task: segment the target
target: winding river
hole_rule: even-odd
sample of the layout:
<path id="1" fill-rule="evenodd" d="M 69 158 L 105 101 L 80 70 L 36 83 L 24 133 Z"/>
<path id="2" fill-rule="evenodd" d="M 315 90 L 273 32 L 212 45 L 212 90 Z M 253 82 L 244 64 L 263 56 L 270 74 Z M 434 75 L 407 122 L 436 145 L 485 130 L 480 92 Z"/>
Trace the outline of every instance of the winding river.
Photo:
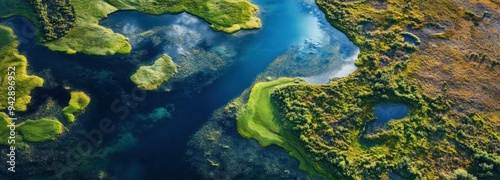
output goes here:
<path id="1" fill-rule="evenodd" d="M 311 58 L 316 58 L 315 71 L 291 71 L 284 75 L 304 77 L 309 83 L 326 84 L 331 78 L 346 76 L 355 70 L 354 62 L 360 50 L 343 34 L 329 25 L 324 16 L 313 1 L 265 0 L 255 0 L 251 2 L 259 6 L 263 27 L 258 30 L 246 30 L 231 34 L 213 31 L 205 21 L 186 13 L 171 15 L 152 16 L 130 11 L 116 12 L 99 23 L 130 38 L 133 48 L 131 54 L 101 57 L 82 55 L 68 55 L 57 52 L 52 52 L 37 44 L 33 38 L 22 39 L 19 51 L 28 58 L 31 72 L 46 79 L 46 88 L 34 91 L 34 104 L 41 103 L 48 98 L 63 102 L 69 97 L 60 95 L 62 86 L 67 86 L 87 92 L 92 98 L 92 102 L 84 115 L 78 119 L 84 129 L 91 129 L 98 126 L 98 119 L 109 118 L 118 126 L 137 134 L 136 144 L 110 154 L 110 158 L 105 158 L 93 164 L 100 164 L 121 179 L 148 179 L 167 175 L 179 179 L 199 179 L 185 159 L 186 144 L 190 137 L 205 122 L 214 110 L 226 104 L 250 87 L 258 74 L 263 72 L 276 58 L 291 52 L 300 52 L 293 60 L 300 63 L 294 69 L 308 68 L 299 65 L 307 63 Z M 120 115 L 110 110 L 111 102 L 129 95 L 135 86 L 128 78 L 136 70 L 138 65 L 146 64 L 165 53 L 169 54 L 175 62 L 193 55 L 196 50 L 214 54 L 224 60 L 230 62 L 217 78 L 213 78 L 213 82 L 193 92 L 187 93 L 185 89 L 179 88 L 167 93 L 163 90 L 148 92 L 146 99 L 135 104 L 128 104 L 131 113 L 123 120 L 119 120 Z M 143 117 L 154 109 L 171 106 L 171 117 L 145 129 L 136 117 Z M 170 30 L 160 33 L 156 43 L 145 41 L 141 33 L 163 27 Z M 1 23 L 13 27 L 19 37 L 24 21 L 20 18 L 11 18 Z M 123 131 L 116 131 L 105 140 L 111 144 Z M 31 114 L 37 108 L 32 108 L 24 114 Z"/>

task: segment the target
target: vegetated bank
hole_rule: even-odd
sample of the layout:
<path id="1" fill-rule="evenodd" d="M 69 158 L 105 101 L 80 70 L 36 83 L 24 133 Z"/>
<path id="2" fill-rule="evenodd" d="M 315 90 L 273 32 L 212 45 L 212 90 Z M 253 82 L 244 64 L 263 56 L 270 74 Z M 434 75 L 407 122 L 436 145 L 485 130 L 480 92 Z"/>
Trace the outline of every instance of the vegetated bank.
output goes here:
<path id="1" fill-rule="evenodd" d="M 319 175 L 331 179 L 403 178 L 407 179 L 424 178 L 494 178 L 500 175 L 499 136 L 498 129 L 500 124 L 498 99 L 499 77 L 491 74 L 498 74 L 498 43 L 499 32 L 492 19 L 472 12 L 483 12 L 471 3 L 446 0 L 420 2 L 414 1 L 364 1 L 348 2 L 333 0 L 317 0 L 317 4 L 325 13 L 331 24 L 348 35 L 362 50 L 356 65 L 360 68 L 348 77 L 333 80 L 327 85 L 322 86 L 305 84 L 282 86 L 274 90 L 268 99 L 275 107 L 270 109 L 278 117 L 273 126 L 273 138 L 281 141 L 269 141 L 270 138 L 262 138 L 263 133 L 244 133 L 259 126 L 237 126 L 242 136 L 254 138 L 264 145 L 275 144 L 289 152 L 298 150 L 303 153 L 300 159 L 302 169 L 313 175 Z M 374 104 L 386 101 L 406 103 L 411 107 L 409 116 L 398 121 L 391 122 L 385 130 L 372 133 L 365 133 L 367 124 L 375 119 Z M 250 102 L 257 101 L 256 96 L 250 96 L 246 107 L 239 111 L 238 121 L 247 116 L 246 112 L 254 106 Z M 490 14 L 498 15 L 498 5 L 479 1 Z M 481 98 L 475 97 L 468 92 L 469 87 L 473 87 Z M 454 31 L 438 38 L 435 34 Z M 306 164 L 313 164 L 316 169 L 304 168 Z M 256 122 L 267 120 L 259 118 Z"/>
<path id="2" fill-rule="evenodd" d="M 243 29 L 252 29 L 261 27 L 261 23 L 259 18 L 255 16 L 258 9 L 258 7 L 246 1 L 238 1 L 212 0 L 201 3 L 192 0 L 188 1 L 147 1 L 109 0 L 72 1 L 62 0 L 51 1 L 45 0 L 40 1 L 30 0 L 16 1 L 12 0 L 8 0 L 0 5 L 0 18 L 4 18 L 16 15 L 24 16 L 34 22 L 38 31 L 39 40 L 45 46 L 54 51 L 61 51 L 71 54 L 79 52 L 92 55 L 111 55 L 116 53 L 125 54 L 131 52 L 131 46 L 125 36 L 114 32 L 110 29 L 98 25 L 99 21 L 105 18 L 111 13 L 121 10 L 134 10 L 145 13 L 158 15 L 166 13 L 173 13 L 188 12 L 203 19 L 209 23 L 214 30 L 230 33 Z"/>

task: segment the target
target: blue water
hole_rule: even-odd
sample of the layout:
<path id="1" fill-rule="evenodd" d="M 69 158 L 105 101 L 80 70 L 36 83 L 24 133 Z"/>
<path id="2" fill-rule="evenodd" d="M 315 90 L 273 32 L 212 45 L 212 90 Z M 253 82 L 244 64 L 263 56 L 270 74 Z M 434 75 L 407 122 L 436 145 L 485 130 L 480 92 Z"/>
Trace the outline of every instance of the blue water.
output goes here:
<path id="1" fill-rule="evenodd" d="M 402 103 L 398 103 L 387 102 L 383 103 L 380 103 L 375 105 L 374 110 L 375 108 L 375 115 L 377 119 L 375 120 L 373 125 L 379 127 L 385 126 L 390 120 L 398 120 L 404 118 L 408 115 L 409 111 L 409 109 L 408 105 Z"/>
<path id="2" fill-rule="evenodd" d="M 303 46 L 305 50 L 315 52 L 327 51 L 334 47 L 339 49 L 338 60 L 343 66 L 338 69 L 332 69 L 305 78 L 312 83 L 325 83 L 332 77 L 345 76 L 355 70 L 353 59 L 357 56 L 359 49 L 340 32 L 329 25 L 323 15 L 312 1 L 266 0 L 254 0 L 253 3 L 259 6 L 263 25 L 262 29 L 241 31 L 230 35 L 211 30 L 206 22 L 186 13 L 171 15 L 152 16 L 129 11 L 115 13 L 99 23 L 130 38 L 133 49 L 130 55 L 117 55 L 106 57 L 100 57 L 84 55 L 68 55 L 57 52 L 52 52 L 36 44 L 33 38 L 21 42 L 20 50 L 29 60 L 31 73 L 45 77 L 49 89 L 59 89 L 64 85 L 87 92 L 93 99 L 84 116 L 80 116 L 79 122 L 87 129 L 95 128 L 101 118 L 110 118 L 118 126 L 137 134 L 137 144 L 124 150 L 112 153 L 110 157 L 92 164 L 102 164 L 107 171 L 121 179 L 155 179 L 168 176 L 177 179 L 200 179 L 185 159 L 186 144 L 190 137 L 210 116 L 214 110 L 225 105 L 232 99 L 240 95 L 246 88 L 250 87 L 258 74 L 263 72 L 273 60 L 293 46 Z M 109 109 L 111 102 L 129 94 L 134 87 L 128 78 L 137 68 L 137 58 L 133 56 L 145 51 L 138 60 L 145 63 L 167 52 L 175 61 L 181 56 L 189 56 L 191 51 L 198 48 L 207 51 L 215 51 L 216 47 L 223 47 L 229 50 L 231 55 L 220 55 L 234 62 L 224 74 L 210 85 L 201 89 L 199 93 L 185 94 L 175 91 L 169 93 L 158 91 L 148 92 L 145 100 L 138 103 L 137 107 L 131 108 L 130 114 L 125 120 L 118 120 L 119 115 Z M 176 31 L 166 32 L 165 36 L 190 36 L 187 40 L 180 43 L 175 43 L 153 48 L 142 42 L 137 34 L 159 26 L 168 26 Z M 171 119 L 158 123 L 151 129 L 142 130 L 134 115 L 143 115 L 159 107 L 164 107 L 171 104 L 175 106 Z M 20 31 L 19 19 L 14 18 L 8 25 L 15 26 L 16 34 Z M 52 94 L 45 94 L 57 100 L 60 95 L 54 90 Z M 114 143 L 115 136 L 110 135 L 105 138 L 108 143 Z M 35 91 L 35 95 L 52 91 Z M 70 137 L 68 141 L 60 141 L 70 144 Z M 123 132 L 116 130 L 115 135 Z M 305 46 L 311 43 L 315 46 Z"/>

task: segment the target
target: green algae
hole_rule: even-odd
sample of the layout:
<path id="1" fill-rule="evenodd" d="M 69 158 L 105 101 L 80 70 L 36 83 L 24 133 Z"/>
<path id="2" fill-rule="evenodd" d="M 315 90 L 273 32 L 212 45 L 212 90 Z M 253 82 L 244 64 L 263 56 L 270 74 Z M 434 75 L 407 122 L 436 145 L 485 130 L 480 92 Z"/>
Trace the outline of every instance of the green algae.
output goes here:
<path id="1" fill-rule="evenodd" d="M 69 122 L 73 123 L 75 120 L 75 115 L 84 111 L 90 102 L 91 101 L 90 97 L 83 92 L 79 91 L 72 91 L 71 94 L 71 98 L 68 104 L 68 106 L 64 107 L 62 111 L 63 114 Z"/>
<path id="2" fill-rule="evenodd" d="M 159 58 L 150 66 L 142 66 L 129 78 L 140 88 L 146 90 L 156 90 L 161 85 L 166 82 L 175 75 L 178 71 L 177 66 L 168 55 L 164 54 Z"/>

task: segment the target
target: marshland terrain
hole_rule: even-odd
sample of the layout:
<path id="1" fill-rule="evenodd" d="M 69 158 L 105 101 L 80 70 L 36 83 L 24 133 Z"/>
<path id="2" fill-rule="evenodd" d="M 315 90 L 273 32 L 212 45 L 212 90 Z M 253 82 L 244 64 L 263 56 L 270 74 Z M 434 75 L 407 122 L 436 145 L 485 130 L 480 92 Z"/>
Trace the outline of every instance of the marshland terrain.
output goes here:
<path id="1" fill-rule="evenodd" d="M 443 0 L 427 1 L 405 0 L 318 0 L 277 1 L 257 0 L 248 1 L 210 0 L 206 1 L 136 0 L 7 0 L 0 3 L 0 48 L 2 99 L 9 99 L 9 67 L 16 67 L 16 103 L 0 102 L 0 152 L 8 154 L 11 117 L 16 117 L 17 174 L 2 171 L 0 178 L 22 178 L 158 179 L 167 176 L 174 179 L 492 179 L 500 177 L 500 6 L 499 0 Z"/>

